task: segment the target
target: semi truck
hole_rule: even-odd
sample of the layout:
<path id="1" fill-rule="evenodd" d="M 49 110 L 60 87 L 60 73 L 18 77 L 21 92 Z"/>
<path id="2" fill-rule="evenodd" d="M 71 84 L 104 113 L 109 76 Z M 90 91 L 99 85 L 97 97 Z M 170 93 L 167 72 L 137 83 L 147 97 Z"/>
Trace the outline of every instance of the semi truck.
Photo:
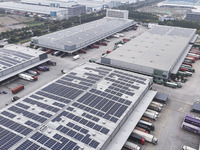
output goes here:
<path id="1" fill-rule="evenodd" d="M 11 90 L 13 94 L 15 94 L 24 89 L 24 86 L 22 85 L 19 86 Z"/>
<path id="2" fill-rule="evenodd" d="M 193 72 L 194 74 L 195 71 L 196 70 L 190 67 L 182 66 L 181 64 L 181 68 L 189 69 L 188 70 L 189 72 Z M 187 71 L 187 70 L 186 69 L 186 71 Z"/>
<path id="3" fill-rule="evenodd" d="M 150 134 L 151 130 L 148 126 L 143 124 L 139 122 L 136 126 L 144 129 L 148 132 L 149 132 Z"/>
<path id="4" fill-rule="evenodd" d="M 38 68 L 37 69 L 41 71 L 49 71 L 49 67 L 47 66 L 38 66 Z"/>
<path id="5" fill-rule="evenodd" d="M 141 120 L 143 120 L 147 122 L 152 123 L 152 120 L 146 117 L 141 117 Z"/>
<path id="6" fill-rule="evenodd" d="M 151 123 L 147 122 L 143 120 L 139 120 L 139 123 L 141 123 L 149 127 L 150 129 L 150 130 L 154 131 L 155 129 L 154 125 Z"/>
<path id="7" fill-rule="evenodd" d="M 80 58 L 80 55 L 75 55 L 73 58 L 73 60 L 76 60 Z"/>
<path id="8" fill-rule="evenodd" d="M 180 88 L 183 86 L 179 83 L 175 84 L 177 83 L 168 82 L 164 82 L 164 86 L 172 87 L 173 88 L 178 88 L 176 87 Z"/>
<path id="9" fill-rule="evenodd" d="M 154 104 L 160 106 L 158 107 L 163 107 L 163 104 L 162 104 L 158 102 L 152 101 L 151 104 Z"/>
<path id="10" fill-rule="evenodd" d="M 190 65 L 191 67 L 194 66 L 190 63 L 184 62 L 181 64 Z"/>
<path id="11" fill-rule="evenodd" d="M 147 117 L 154 120 L 157 120 L 158 116 L 158 115 L 153 114 L 155 113 L 151 113 L 147 111 L 145 111 L 143 115 L 145 117 Z"/>
<path id="12" fill-rule="evenodd" d="M 162 108 L 154 104 L 150 104 L 148 107 L 148 108 L 156 111 L 159 112 L 163 109 Z"/>
<path id="13" fill-rule="evenodd" d="M 32 77 L 32 76 L 25 74 L 22 73 L 18 75 L 19 77 L 20 78 L 25 80 L 32 81 L 32 82 L 37 80 L 37 76 Z"/>
<path id="14" fill-rule="evenodd" d="M 182 149 L 185 150 L 197 150 L 188 146 L 186 146 L 184 145 Z"/>
<path id="15" fill-rule="evenodd" d="M 95 48 L 99 48 L 99 45 L 93 44 L 94 49 Z"/>
<path id="16" fill-rule="evenodd" d="M 129 137 L 128 140 L 130 140 L 138 143 L 144 145 L 145 143 L 145 139 L 141 136 L 137 134 L 132 132 Z"/>
<path id="17" fill-rule="evenodd" d="M 26 71 L 30 74 L 34 75 L 35 76 L 39 75 L 38 74 L 37 72 L 32 70 L 30 70 Z"/>
<path id="18" fill-rule="evenodd" d="M 130 150 L 140 150 L 140 147 L 137 145 L 131 142 L 127 141 L 126 142 L 124 145 L 124 147 Z"/>
<path id="19" fill-rule="evenodd" d="M 139 135 L 145 139 L 145 141 L 147 141 L 154 144 L 157 144 L 157 140 L 158 142 L 157 138 L 150 134 L 145 133 L 140 131 L 136 129 L 134 129 L 133 132 L 134 133 Z"/>
<path id="20" fill-rule="evenodd" d="M 154 113 L 155 115 L 159 115 L 159 113 L 155 111 L 150 109 L 146 109 L 147 112 Z"/>
<path id="21" fill-rule="evenodd" d="M 101 45 L 106 46 L 107 46 L 107 43 L 103 42 L 100 42 Z"/>
<path id="22" fill-rule="evenodd" d="M 56 66 L 56 62 L 54 61 L 49 60 L 48 62 L 47 60 L 47 64 L 50 65 Z"/>
<path id="23" fill-rule="evenodd" d="M 135 129 L 136 129 L 143 132 L 150 133 L 148 131 L 143 128 L 136 126 Z"/>

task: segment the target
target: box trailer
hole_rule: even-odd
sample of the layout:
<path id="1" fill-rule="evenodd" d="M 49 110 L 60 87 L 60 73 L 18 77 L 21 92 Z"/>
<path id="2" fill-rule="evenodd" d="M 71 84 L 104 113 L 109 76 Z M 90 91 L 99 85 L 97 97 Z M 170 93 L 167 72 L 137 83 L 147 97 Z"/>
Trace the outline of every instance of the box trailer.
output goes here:
<path id="1" fill-rule="evenodd" d="M 145 133 L 140 131 L 136 129 L 134 129 L 133 132 L 134 133 L 139 135 L 145 139 L 145 141 L 147 141 L 154 144 L 157 144 L 158 141 L 157 138 L 150 134 Z"/>
<path id="2" fill-rule="evenodd" d="M 141 136 L 137 134 L 132 132 L 129 137 L 128 140 L 130 140 L 138 143 L 144 145 L 145 143 L 145 139 Z"/>
<path id="3" fill-rule="evenodd" d="M 143 115 L 144 116 L 154 120 L 157 120 L 158 116 L 153 113 L 152 113 L 145 111 Z"/>
<path id="4" fill-rule="evenodd" d="M 143 120 L 147 122 L 152 123 L 152 120 L 146 117 L 141 117 L 141 120 Z"/>
<path id="5" fill-rule="evenodd" d="M 153 124 L 145 121 L 143 120 L 139 120 L 139 123 L 141 123 L 147 126 L 153 131 L 155 130 L 155 128 Z"/>
<path id="6" fill-rule="evenodd" d="M 154 110 L 158 112 L 161 112 L 162 108 L 157 105 L 151 103 L 148 107 L 150 109 Z"/>
<path id="7" fill-rule="evenodd" d="M 152 101 L 151 104 L 154 104 L 160 106 L 158 107 L 163 107 L 163 104 L 162 104 L 158 102 Z"/>
<path id="8" fill-rule="evenodd" d="M 156 111 L 151 109 L 146 109 L 147 112 L 154 113 L 155 115 L 159 115 L 160 114 Z"/>
<path id="9" fill-rule="evenodd" d="M 35 76 L 33 77 L 26 74 L 20 73 L 22 74 L 17 75 L 20 76 L 18 77 L 25 80 L 32 81 L 32 82 L 37 80 L 37 76 Z"/>
<path id="10" fill-rule="evenodd" d="M 130 150 L 140 150 L 140 147 L 137 145 L 131 142 L 127 141 L 126 142 L 124 145 L 124 147 Z"/>
<path id="11" fill-rule="evenodd" d="M 139 122 L 138 122 L 136 126 L 144 129 L 148 132 L 149 132 L 150 134 L 151 130 L 148 126 L 143 124 Z"/>
<path id="12" fill-rule="evenodd" d="M 35 76 L 39 75 L 38 74 L 37 72 L 32 70 L 29 70 L 26 72 Z"/>
<path id="13" fill-rule="evenodd" d="M 15 94 L 24 89 L 24 86 L 22 85 L 19 86 L 11 90 L 13 94 Z"/>

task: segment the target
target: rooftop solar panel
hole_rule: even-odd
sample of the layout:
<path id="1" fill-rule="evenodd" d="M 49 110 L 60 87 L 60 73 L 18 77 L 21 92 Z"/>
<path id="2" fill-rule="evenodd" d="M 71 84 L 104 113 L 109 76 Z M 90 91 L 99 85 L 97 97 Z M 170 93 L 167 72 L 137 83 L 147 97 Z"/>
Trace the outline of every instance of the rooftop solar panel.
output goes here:
<path id="1" fill-rule="evenodd" d="M 152 81 L 151 77 L 146 77 L 124 71 L 117 71 L 117 69 L 111 69 L 107 67 L 100 67 L 96 64 L 85 64 L 75 69 L 51 83 L 32 93 L 28 96 L 22 99 L 0 112 L 0 130 L 1 128 L 3 133 L 8 131 L 14 135 L 17 131 L 19 134 L 19 140 L 10 145 L 11 149 L 56 149 L 63 150 L 70 149 L 70 150 L 82 148 L 89 150 L 100 149 L 104 148 L 108 145 L 110 140 L 119 129 L 118 127 L 134 106 L 136 102 L 140 100 L 140 96 L 145 93 Z M 91 85 L 80 84 L 82 81 Z M 131 85 L 130 82 L 134 79 L 137 79 Z M 0 138 L 2 138 L 4 134 L 0 134 Z"/>

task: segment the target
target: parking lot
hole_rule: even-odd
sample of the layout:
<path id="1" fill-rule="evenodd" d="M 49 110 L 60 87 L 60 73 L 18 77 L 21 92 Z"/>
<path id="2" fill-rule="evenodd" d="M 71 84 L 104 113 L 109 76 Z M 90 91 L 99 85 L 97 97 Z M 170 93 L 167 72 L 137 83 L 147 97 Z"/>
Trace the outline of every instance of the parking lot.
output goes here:
<path id="1" fill-rule="evenodd" d="M 192 105 L 196 100 L 200 99 L 200 95 L 199 91 L 200 91 L 199 85 L 200 81 L 200 69 L 199 71 L 200 65 L 200 59 L 193 64 L 193 68 L 195 69 L 195 73 L 191 76 L 193 77 L 188 77 L 188 81 L 187 82 L 182 84 L 184 86 L 181 88 L 175 89 L 156 84 L 153 85 L 153 88 L 156 90 L 169 95 L 168 101 L 161 112 L 159 117 L 157 121 L 155 121 L 155 131 L 151 132 L 154 136 L 158 138 L 158 143 L 159 144 L 155 145 L 148 143 L 143 146 L 140 145 L 142 150 L 178 150 L 182 149 L 183 145 L 186 145 L 191 147 L 197 149 L 199 148 L 200 138 L 200 136 L 196 134 L 181 129 L 181 125 L 183 121 L 183 119 L 186 113 L 188 113 L 192 114 L 196 116 L 199 116 L 199 114 L 190 112 Z"/>
<path id="2" fill-rule="evenodd" d="M 4 85 L 0 85 L 0 92 L 5 91 L 9 94 L 1 94 L 0 108 L 4 108 L 6 104 L 11 104 L 11 97 L 13 96 L 17 96 L 22 97 L 27 95 L 33 91 L 48 83 L 62 75 L 61 70 L 65 70 L 65 72 L 72 70 L 74 68 L 80 64 L 87 62 L 92 58 L 96 59 L 100 59 L 102 54 L 103 53 L 104 53 L 108 50 L 112 50 L 114 47 L 114 43 L 123 39 L 125 37 L 121 37 L 119 38 L 113 38 L 109 39 L 110 41 L 106 47 L 102 45 L 98 48 L 89 49 L 87 50 L 87 54 L 83 54 L 79 53 L 80 57 L 78 60 L 73 61 L 72 56 L 67 56 L 63 58 L 57 57 L 50 54 L 48 54 L 48 57 L 52 58 L 52 60 L 57 62 L 57 66 L 48 66 L 50 67 L 50 71 L 46 72 L 41 72 L 41 73 L 38 77 L 38 81 L 32 82 L 27 81 L 20 79 L 15 80 L 10 83 Z M 135 30 L 131 30 L 127 32 L 123 32 L 126 38 L 133 37 L 131 36 L 136 36 L 147 30 L 145 27 L 140 26 L 135 32 Z M 11 93 L 10 89 L 12 89 L 20 85 L 24 85 L 25 89 L 14 95 Z"/>

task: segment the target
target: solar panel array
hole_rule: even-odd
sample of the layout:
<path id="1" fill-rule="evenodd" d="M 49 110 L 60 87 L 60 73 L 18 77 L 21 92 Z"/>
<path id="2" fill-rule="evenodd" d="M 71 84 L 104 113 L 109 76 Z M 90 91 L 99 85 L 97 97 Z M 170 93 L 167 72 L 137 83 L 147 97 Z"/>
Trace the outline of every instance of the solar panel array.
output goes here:
<path id="1" fill-rule="evenodd" d="M 1 48 L 3 49 L 0 49 L 0 71 L 3 70 L 4 70 L 17 65 L 18 64 L 20 64 L 27 61 L 27 60 L 31 60 L 29 59 L 33 58 L 33 56 L 17 51 L 5 49 Z"/>
<path id="2" fill-rule="evenodd" d="M 31 150 L 29 149 L 40 150 L 50 149 L 57 150 L 75 150 L 84 149 L 91 150 L 105 148 L 109 143 L 119 129 L 119 127 L 136 104 L 148 90 L 149 86 L 149 83 L 152 83 L 152 79 L 141 75 L 94 64 L 85 64 L 76 68 L 69 73 L 22 99 L 16 102 L 16 103 L 1 110 L 0 115 L 0 149 Z"/>

